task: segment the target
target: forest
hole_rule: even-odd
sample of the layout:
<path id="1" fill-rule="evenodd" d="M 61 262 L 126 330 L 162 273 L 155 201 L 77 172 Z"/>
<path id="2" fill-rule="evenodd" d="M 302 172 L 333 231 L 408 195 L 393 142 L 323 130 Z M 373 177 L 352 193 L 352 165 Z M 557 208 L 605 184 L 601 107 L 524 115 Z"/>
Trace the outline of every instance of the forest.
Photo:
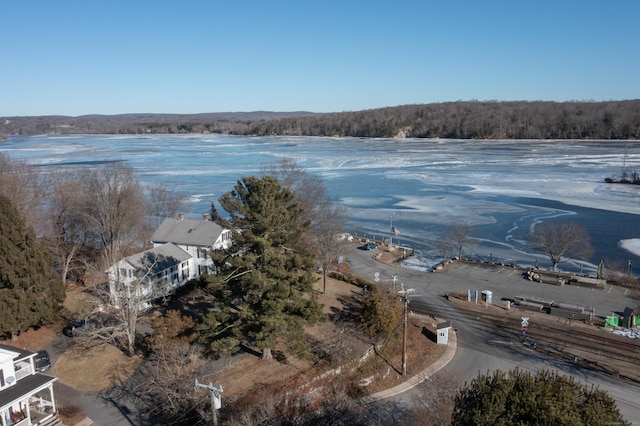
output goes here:
<path id="1" fill-rule="evenodd" d="M 88 115 L 76 117 L 60 116 L 0 117 L 0 136 L 46 134 L 170 134 L 207 133 L 266 136 L 311 136 L 385 138 L 511 139 L 640 139 L 640 99 L 602 102 L 492 101 L 465 101 L 397 106 L 366 110 L 329 113 L 297 112 L 270 112 L 262 111 L 242 113 L 166 114 Z"/>

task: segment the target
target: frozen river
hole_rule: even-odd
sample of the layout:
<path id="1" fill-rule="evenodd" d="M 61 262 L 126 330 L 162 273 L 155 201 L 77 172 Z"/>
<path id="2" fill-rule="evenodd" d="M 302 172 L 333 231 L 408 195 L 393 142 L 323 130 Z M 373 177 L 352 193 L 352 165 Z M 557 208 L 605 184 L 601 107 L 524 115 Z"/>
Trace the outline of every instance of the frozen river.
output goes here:
<path id="1" fill-rule="evenodd" d="M 184 211 L 188 216 L 200 217 L 221 194 L 230 190 L 239 178 L 260 173 L 262 166 L 285 158 L 294 160 L 311 174 L 321 177 L 332 196 L 348 209 L 350 231 L 355 234 L 390 238 L 391 222 L 400 232 L 400 244 L 416 248 L 417 256 L 406 266 L 425 269 L 440 260 L 433 241 L 452 224 L 462 223 L 474 226 L 476 243 L 465 248 L 465 255 L 526 265 L 548 265 L 547 257 L 531 249 L 527 236 L 533 223 L 555 219 L 579 222 L 589 231 L 595 251 L 594 256 L 582 265 L 586 272 L 593 272 L 601 258 L 609 266 L 625 270 L 630 260 L 637 276 L 640 272 L 640 186 L 605 184 L 604 178 L 620 175 L 623 166 L 640 171 L 640 141 L 498 141 L 281 137 L 249 137 L 214 135 L 113 136 L 109 135 L 61 135 L 55 136 L 11 137 L 0 145 L 0 151 L 52 171 L 57 171 L 115 160 L 124 161 L 136 170 L 143 184 L 163 183 L 189 195 L 191 201 Z M 560 269 L 575 270 L 581 266 L 578 262 L 563 262 Z"/>

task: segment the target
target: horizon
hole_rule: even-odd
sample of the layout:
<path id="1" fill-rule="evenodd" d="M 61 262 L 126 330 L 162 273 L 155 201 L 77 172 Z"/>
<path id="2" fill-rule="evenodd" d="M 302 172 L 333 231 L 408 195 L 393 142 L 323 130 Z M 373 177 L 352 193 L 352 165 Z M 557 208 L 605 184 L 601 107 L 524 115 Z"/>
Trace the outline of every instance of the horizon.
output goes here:
<path id="1" fill-rule="evenodd" d="M 533 4 L 505 1 L 444 3 L 432 1 L 402 0 L 393 4 L 357 1 L 302 4 L 291 1 L 227 3 L 196 1 L 177 5 L 168 1 L 115 2 L 96 4 L 73 0 L 61 4 L 40 0 L 25 2 L 9 0 L 0 17 L 0 37 L 5 40 L 3 55 L 7 60 L 0 74 L 3 94 L 0 117 L 150 114 L 196 114 L 263 111 L 326 113 L 350 112 L 407 105 L 452 102 L 601 102 L 640 99 L 640 58 L 633 54 L 640 43 L 640 32 L 635 21 L 640 14 L 640 2 L 629 0 L 605 3 L 594 0 L 557 2 L 544 1 Z"/>
<path id="2" fill-rule="evenodd" d="M 317 112 L 304 110 L 290 111 L 257 110 L 249 111 L 227 111 L 183 113 L 169 112 L 164 113 L 150 112 L 129 112 L 108 114 L 92 113 L 78 115 L 74 116 L 61 114 L 31 115 L 16 115 L 0 116 L 2 118 L 20 118 L 43 117 L 59 117 L 80 118 L 94 116 L 117 116 L 156 115 L 182 115 L 193 116 L 197 115 L 234 114 L 258 114 L 262 113 L 285 114 L 330 114 L 354 112 L 360 112 L 368 110 L 372 110 L 401 107 L 413 105 L 430 105 L 452 103 L 463 103 L 467 102 L 488 103 L 551 103 L 599 103 L 616 102 L 635 101 L 640 100 L 640 98 L 621 99 L 597 101 L 595 100 L 574 100 L 560 101 L 538 100 L 512 100 L 508 101 L 488 100 L 480 100 L 476 99 L 436 102 L 420 104 L 408 104 L 389 106 L 383 106 L 354 111 L 339 111 Z"/>

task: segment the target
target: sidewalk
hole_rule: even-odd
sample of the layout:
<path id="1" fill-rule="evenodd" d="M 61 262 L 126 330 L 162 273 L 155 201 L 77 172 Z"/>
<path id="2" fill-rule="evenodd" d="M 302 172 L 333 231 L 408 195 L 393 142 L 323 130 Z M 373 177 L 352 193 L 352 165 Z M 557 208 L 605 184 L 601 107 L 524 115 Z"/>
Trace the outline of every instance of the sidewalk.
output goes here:
<path id="1" fill-rule="evenodd" d="M 400 384 L 393 387 L 359 399 L 357 402 L 363 404 L 369 404 L 398 395 L 411 389 L 418 385 L 443 368 L 453 359 L 457 349 L 457 336 L 455 330 L 451 329 L 449 332 L 449 338 L 447 347 L 442 357 L 424 370 Z"/>

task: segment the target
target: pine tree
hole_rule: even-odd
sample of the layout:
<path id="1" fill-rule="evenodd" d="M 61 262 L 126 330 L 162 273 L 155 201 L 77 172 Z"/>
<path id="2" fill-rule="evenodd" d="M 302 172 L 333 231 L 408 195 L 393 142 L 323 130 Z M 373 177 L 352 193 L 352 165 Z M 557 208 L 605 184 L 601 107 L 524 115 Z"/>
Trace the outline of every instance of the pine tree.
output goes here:
<path id="1" fill-rule="evenodd" d="M 0 334 L 15 336 L 21 331 L 25 331 L 30 327 L 44 325 L 51 321 L 59 310 L 65 294 L 61 279 L 55 271 L 53 261 L 48 251 L 36 237 L 33 231 L 27 227 L 16 209 L 6 197 L 0 195 L 0 313 Z"/>
<path id="2" fill-rule="evenodd" d="M 321 309 L 312 290 L 312 270 L 313 258 L 297 243 L 309 224 L 298 220 L 303 211 L 293 192 L 281 185 L 277 179 L 268 176 L 263 178 L 246 177 L 239 181 L 232 191 L 225 194 L 219 200 L 221 206 L 229 215 L 230 219 L 221 221 L 222 225 L 234 231 L 234 243 L 229 251 L 212 253 L 218 274 L 206 277 L 209 288 L 213 291 L 219 302 L 214 311 L 205 318 L 205 340 L 222 353 L 229 353 L 236 349 L 241 338 L 248 339 L 263 351 L 263 358 L 272 358 L 271 349 L 280 341 L 286 341 L 294 351 L 300 354 L 305 352 L 304 325 L 320 319 Z"/>
<path id="3" fill-rule="evenodd" d="M 214 203 L 212 201 L 209 216 L 209 220 L 217 223 L 220 219 L 220 216 Z"/>
<path id="4" fill-rule="evenodd" d="M 462 389 L 456 397 L 452 425 L 598 425 L 630 425 L 621 415 L 614 400 L 605 391 L 576 382 L 572 377 L 560 375 L 556 372 L 541 370 L 534 374 L 516 369 L 507 373 L 497 370 L 491 375 L 480 375 Z"/>

